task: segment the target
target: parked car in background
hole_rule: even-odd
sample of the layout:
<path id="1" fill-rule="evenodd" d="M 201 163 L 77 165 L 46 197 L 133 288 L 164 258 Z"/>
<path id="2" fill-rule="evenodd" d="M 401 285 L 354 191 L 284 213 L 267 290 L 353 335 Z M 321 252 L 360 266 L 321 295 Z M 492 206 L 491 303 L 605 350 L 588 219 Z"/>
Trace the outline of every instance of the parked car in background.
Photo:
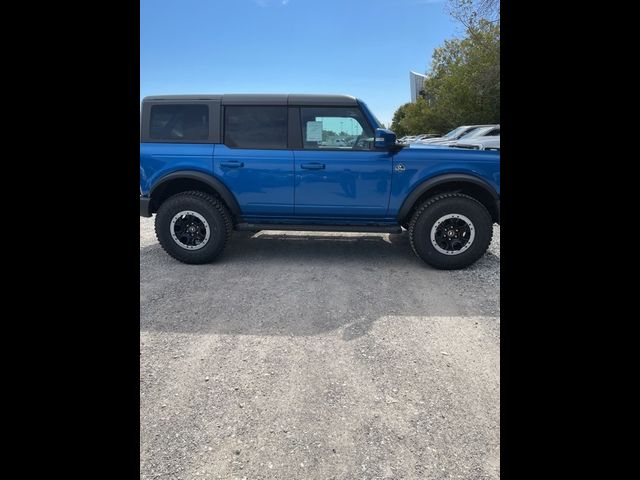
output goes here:
<path id="1" fill-rule="evenodd" d="M 500 151 L 500 135 L 494 136 L 485 136 L 477 138 L 467 139 L 462 139 L 449 145 L 449 147 L 456 148 L 462 148 L 480 150 L 495 150 Z"/>
<path id="2" fill-rule="evenodd" d="M 463 136 L 481 127 L 492 127 L 495 125 L 468 125 L 466 126 L 460 126 L 449 132 L 441 137 L 434 137 L 426 139 L 420 141 L 420 143 L 429 144 L 438 142 L 443 141 L 454 141 L 459 139 Z"/>
<path id="3" fill-rule="evenodd" d="M 437 138 L 440 136 L 437 134 L 421 134 L 416 136 L 415 135 L 414 141 L 418 141 L 425 140 L 431 138 Z"/>
<path id="4" fill-rule="evenodd" d="M 430 134 L 425 134 L 406 136 L 399 139 L 398 138 L 398 143 L 406 144 L 414 142 L 419 141 L 425 140 L 431 138 L 438 138 L 441 136 L 440 135 L 432 133 Z"/>
<path id="5" fill-rule="evenodd" d="M 432 142 L 433 144 L 444 145 L 450 145 L 458 141 L 468 141 L 477 139 L 482 138 L 488 136 L 500 136 L 500 125 L 491 125 L 493 126 L 481 127 L 477 128 L 459 138 L 458 140 L 451 140 L 445 141 L 443 140 L 439 140 Z"/>

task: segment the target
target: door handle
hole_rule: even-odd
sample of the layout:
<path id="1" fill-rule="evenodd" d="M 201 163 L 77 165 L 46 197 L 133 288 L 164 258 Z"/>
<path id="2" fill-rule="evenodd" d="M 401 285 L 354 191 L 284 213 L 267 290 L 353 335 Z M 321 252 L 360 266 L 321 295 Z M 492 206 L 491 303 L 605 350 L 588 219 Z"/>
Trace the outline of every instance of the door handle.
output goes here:
<path id="1" fill-rule="evenodd" d="M 244 166 L 244 164 L 243 162 L 233 161 L 224 161 L 219 164 L 223 167 L 235 168 L 239 168 Z"/>
<path id="2" fill-rule="evenodd" d="M 301 164 L 301 169 L 318 170 L 325 169 L 325 164 L 317 163 L 308 163 L 306 164 Z"/>

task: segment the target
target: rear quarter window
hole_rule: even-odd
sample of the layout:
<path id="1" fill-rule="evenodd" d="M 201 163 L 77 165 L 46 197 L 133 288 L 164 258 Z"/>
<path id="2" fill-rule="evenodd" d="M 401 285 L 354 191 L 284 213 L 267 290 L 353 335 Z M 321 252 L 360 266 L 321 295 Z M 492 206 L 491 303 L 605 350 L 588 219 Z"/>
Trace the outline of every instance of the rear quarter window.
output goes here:
<path id="1" fill-rule="evenodd" d="M 185 142 L 191 140 L 198 141 L 207 139 L 209 134 L 209 107 L 206 105 L 188 105 L 173 104 L 169 105 L 151 105 L 149 129 L 149 138 L 156 140 L 172 140 Z"/>

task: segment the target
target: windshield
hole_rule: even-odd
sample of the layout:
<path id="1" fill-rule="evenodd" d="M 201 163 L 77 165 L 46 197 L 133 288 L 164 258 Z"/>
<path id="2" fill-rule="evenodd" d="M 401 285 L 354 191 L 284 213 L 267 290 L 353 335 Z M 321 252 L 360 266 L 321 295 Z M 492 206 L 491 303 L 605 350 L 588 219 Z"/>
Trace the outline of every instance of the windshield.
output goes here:
<path id="1" fill-rule="evenodd" d="M 442 137 L 444 139 L 456 139 L 467 130 L 468 127 L 465 127 L 461 126 L 449 132 Z"/>
<path id="2" fill-rule="evenodd" d="M 494 129 L 493 125 L 488 127 L 483 127 L 474 129 L 469 133 L 467 133 L 460 137 L 460 139 L 469 139 L 474 138 L 481 137 L 485 135 L 489 132 L 493 130 Z"/>

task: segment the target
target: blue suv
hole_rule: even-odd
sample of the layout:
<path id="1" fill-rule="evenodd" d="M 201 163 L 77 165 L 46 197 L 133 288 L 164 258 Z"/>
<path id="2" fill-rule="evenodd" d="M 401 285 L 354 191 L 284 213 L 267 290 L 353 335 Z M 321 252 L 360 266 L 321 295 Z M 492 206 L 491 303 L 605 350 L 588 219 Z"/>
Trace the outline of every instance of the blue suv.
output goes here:
<path id="1" fill-rule="evenodd" d="M 470 265 L 483 255 L 491 242 L 494 223 L 500 222 L 500 152 L 453 149 L 414 149 L 397 143 L 395 134 L 384 128 L 361 100 L 346 95 L 258 94 L 208 95 L 154 96 L 143 98 L 141 116 L 140 174 L 140 215 L 146 217 L 156 214 L 155 227 L 159 243 L 169 255 L 184 263 L 199 264 L 212 261 L 222 252 L 233 231 L 287 230 L 401 233 L 403 227 L 407 230 L 414 253 L 429 265 L 442 269 L 457 269 Z"/>

